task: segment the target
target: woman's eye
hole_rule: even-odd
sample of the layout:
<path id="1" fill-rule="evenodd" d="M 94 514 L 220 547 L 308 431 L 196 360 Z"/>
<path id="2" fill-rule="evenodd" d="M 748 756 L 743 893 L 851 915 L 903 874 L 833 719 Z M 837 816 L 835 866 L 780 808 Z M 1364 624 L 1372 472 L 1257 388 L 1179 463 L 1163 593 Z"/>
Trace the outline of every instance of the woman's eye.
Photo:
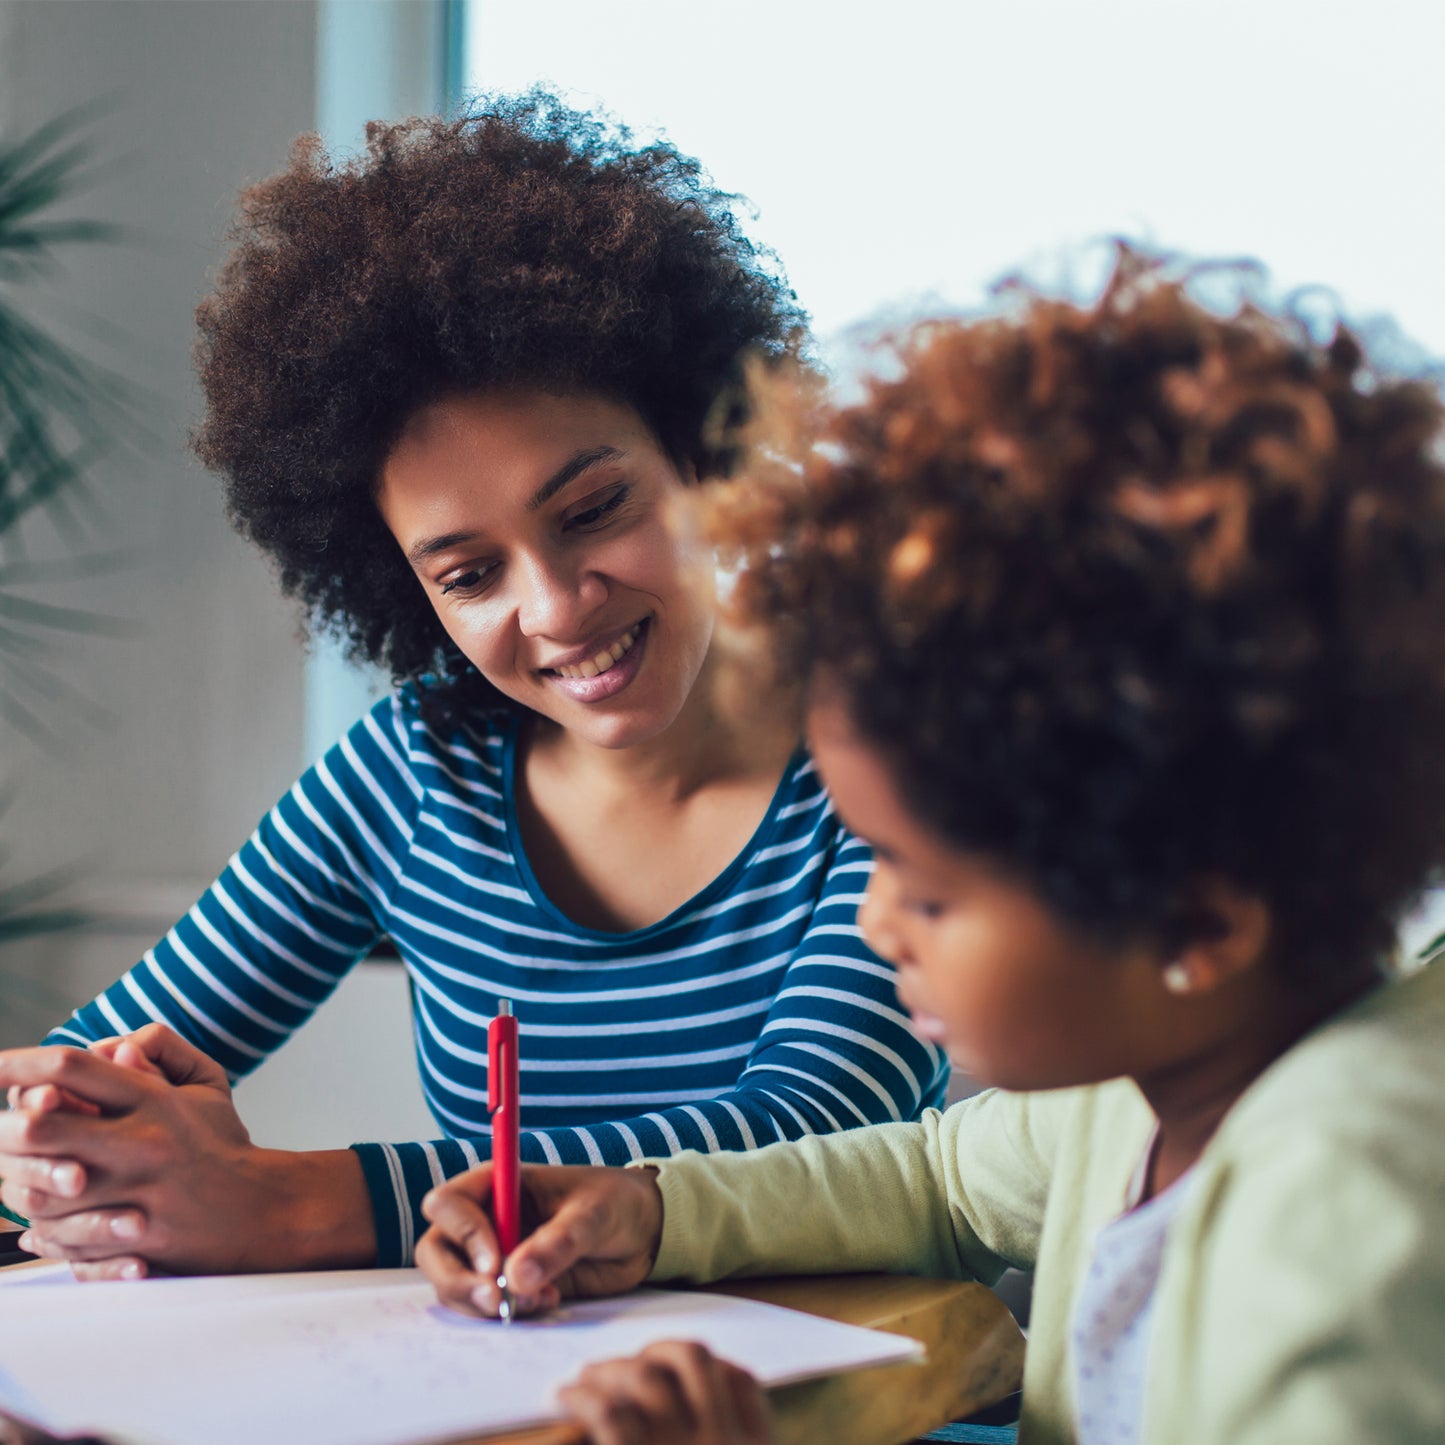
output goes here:
<path id="1" fill-rule="evenodd" d="M 597 527 L 622 506 L 629 494 L 629 487 L 621 486 L 600 502 L 566 518 L 563 525 L 567 528 L 586 531 Z"/>
<path id="2" fill-rule="evenodd" d="M 473 595 L 483 587 L 494 569 L 488 566 L 469 569 L 446 582 L 441 589 L 443 595 L 456 595 L 464 597 Z"/>

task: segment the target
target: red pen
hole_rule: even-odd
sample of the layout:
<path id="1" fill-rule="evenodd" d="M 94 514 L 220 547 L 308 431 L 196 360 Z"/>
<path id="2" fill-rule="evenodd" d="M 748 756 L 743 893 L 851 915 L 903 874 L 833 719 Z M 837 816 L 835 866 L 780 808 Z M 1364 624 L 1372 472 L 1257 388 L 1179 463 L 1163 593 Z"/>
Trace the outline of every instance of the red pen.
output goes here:
<path id="1" fill-rule="evenodd" d="M 492 1126 L 492 1212 L 503 1264 L 521 1240 L 518 1029 L 509 999 L 501 999 L 488 1029 L 488 1103 Z M 500 1318 L 510 1325 L 513 1314 L 513 1300 L 504 1274 L 498 1274 L 501 1297 Z"/>

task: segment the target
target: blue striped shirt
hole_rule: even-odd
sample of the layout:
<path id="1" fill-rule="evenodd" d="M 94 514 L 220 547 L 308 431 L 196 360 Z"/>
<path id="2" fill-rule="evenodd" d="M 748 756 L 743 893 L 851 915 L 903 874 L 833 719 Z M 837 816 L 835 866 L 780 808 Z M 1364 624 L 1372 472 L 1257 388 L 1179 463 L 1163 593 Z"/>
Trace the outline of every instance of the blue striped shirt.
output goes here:
<path id="1" fill-rule="evenodd" d="M 842 828 L 808 756 L 795 754 L 752 841 L 709 886 L 654 926 L 620 934 L 578 926 L 550 903 L 525 859 L 514 804 L 516 724 L 503 718 L 443 735 L 420 717 L 413 691 L 404 687 L 363 719 L 279 801 L 201 900 L 137 966 L 50 1036 L 49 1043 L 83 1043 L 159 1021 L 170 1025 L 240 1078 L 286 1040 L 383 936 L 391 937 L 411 978 L 417 1058 L 427 1101 L 446 1138 L 426 1142 L 357 1144 L 376 1217 L 381 1265 L 408 1263 L 420 1228 L 419 1201 L 434 1184 L 489 1157 L 486 1026 L 500 998 L 513 999 L 521 1030 L 523 1158 L 533 1162 L 614 1164 L 683 1150 L 749 1149 L 779 1139 L 910 1117 L 941 1100 L 948 1070 L 940 1052 L 916 1038 L 894 996 L 894 971 L 863 944 L 855 918 L 871 865 L 866 847 Z"/>

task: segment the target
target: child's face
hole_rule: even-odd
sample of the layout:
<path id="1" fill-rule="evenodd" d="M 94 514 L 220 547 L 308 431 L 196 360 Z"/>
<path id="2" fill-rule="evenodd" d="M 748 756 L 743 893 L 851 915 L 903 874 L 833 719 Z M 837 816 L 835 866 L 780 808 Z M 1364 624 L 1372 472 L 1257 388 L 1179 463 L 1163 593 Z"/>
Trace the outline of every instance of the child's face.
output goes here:
<path id="1" fill-rule="evenodd" d="M 809 708 L 808 733 L 811 750 L 843 821 L 875 850 L 876 868 L 858 918 L 870 945 L 898 968 L 898 991 L 920 1034 L 946 1047 L 958 1067 L 982 1083 L 1018 1089 L 1038 1089 L 1091 1082 L 1131 1072 L 1140 1063 L 1137 1034 L 1149 1001 L 1158 997 L 1159 955 L 1142 946 L 1106 950 L 1057 917 L 1034 893 L 991 868 L 987 858 L 959 851 L 910 813 L 882 756 L 856 733 L 842 704 L 825 694 Z"/>

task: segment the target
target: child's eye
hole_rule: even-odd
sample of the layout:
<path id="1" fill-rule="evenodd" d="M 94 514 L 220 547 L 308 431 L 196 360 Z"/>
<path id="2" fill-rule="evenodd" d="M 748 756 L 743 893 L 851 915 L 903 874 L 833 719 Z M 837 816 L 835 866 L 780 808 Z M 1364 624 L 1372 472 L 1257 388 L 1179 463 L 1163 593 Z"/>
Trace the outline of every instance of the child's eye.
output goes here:
<path id="1" fill-rule="evenodd" d="M 454 595 L 465 598 L 475 595 L 486 585 L 495 569 L 495 564 L 488 564 L 484 566 L 470 568 L 446 582 L 441 589 L 442 595 Z"/>
<path id="2" fill-rule="evenodd" d="M 565 529 L 586 531 L 595 529 L 604 523 L 608 517 L 619 509 L 626 500 L 630 491 L 629 486 L 623 485 L 618 487 L 603 500 L 565 518 L 564 525 Z"/>
<path id="3" fill-rule="evenodd" d="M 926 900 L 905 899 L 902 906 L 908 911 L 925 920 L 935 920 L 941 916 L 944 910 L 942 903 Z"/>

